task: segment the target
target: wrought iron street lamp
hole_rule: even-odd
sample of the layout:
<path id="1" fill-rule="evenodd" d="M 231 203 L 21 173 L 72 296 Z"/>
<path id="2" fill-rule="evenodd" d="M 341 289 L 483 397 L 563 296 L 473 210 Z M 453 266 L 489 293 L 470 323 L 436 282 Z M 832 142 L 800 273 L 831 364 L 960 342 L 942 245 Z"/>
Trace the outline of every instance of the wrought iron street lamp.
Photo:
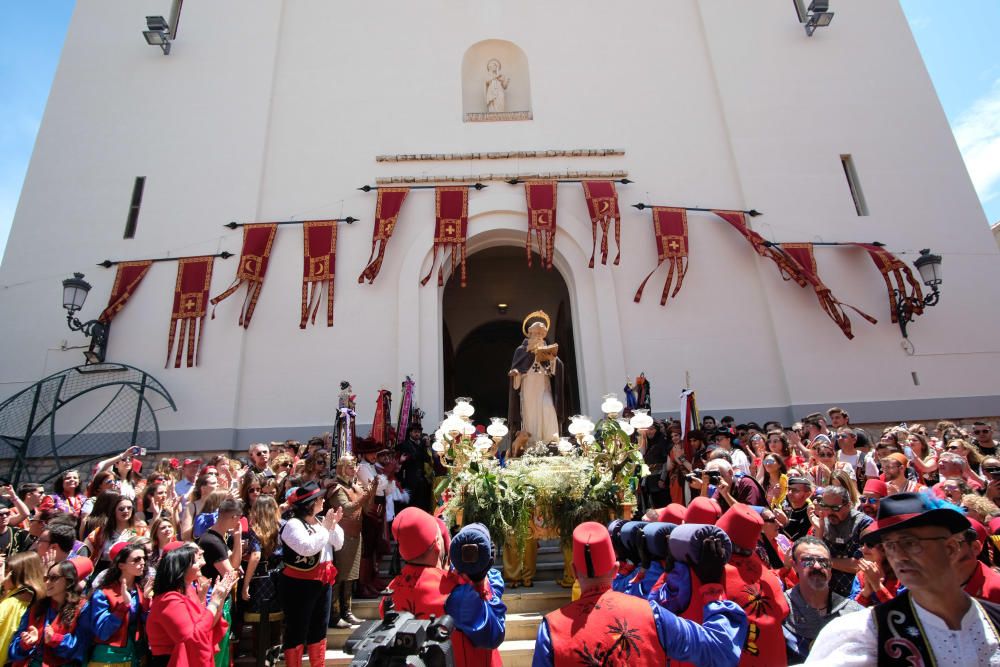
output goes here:
<path id="1" fill-rule="evenodd" d="M 931 293 L 921 300 L 909 297 L 898 290 L 893 290 L 896 301 L 896 310 L 897 320 L 903 337 L 908 338 L 907 326 L 913 319 L 914 315 L 925 307 L 935 306 L 939 301 L 940 295 L 939 286 L 942 282 L 941 273 L 941 265 L 942 259 L 940 255 L 932 254 L 929 249 L 922 249 L 914 264 L 920 274 L 923 284 L 932 289 Z"/>
<path id="2" fill-rule="evenodd" d="M 75 313 L 82 309 L 91 286 L 84 278 L 84 274 L 74 272 L 74 277 L 63 280 L 63 306 L 67 311 L 67 323 L 71 331 L 82 331 L 84 335 L 92 339 L 89 348 L 84 354 L 87 365 L 104 363 L 109 334 L 110 324 L 97 319 L 82 322 L 75 317 Z"/>

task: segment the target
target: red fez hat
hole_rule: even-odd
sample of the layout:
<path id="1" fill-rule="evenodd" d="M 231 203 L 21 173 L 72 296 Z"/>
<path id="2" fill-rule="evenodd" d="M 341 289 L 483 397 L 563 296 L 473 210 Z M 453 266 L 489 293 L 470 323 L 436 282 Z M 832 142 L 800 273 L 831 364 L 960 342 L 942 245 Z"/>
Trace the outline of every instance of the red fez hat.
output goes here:
<path id="1" fill-rule="evenodd" d="M 174 540 L 165 545 L 162 550 L 163 555 L 186 545 L 188 543 L 178 540 Z"/>
<path id="2" fill-rule="evenodd" d="M 605 526 L 595 522 L 584 522 L 576 527 L 573 532 L 573 563 L 576 570 L 590 577 L 606 575 L 615 567 L 616 559 L 609 532 Z"/>
<path id="3" fill-rule="evenodd" d="M 77 582 L 81 581 L 87 578 L 94 570 L 94 566 L 90 558 L 78 556 L 67 560 L 75 567 Z"/>
<path id="4" fill-rule="evenodd" d="M 200 466 L 202 462 L 202 459 L 197 459 L 185 458 L 182 465 L 186 466 L 196 464 Z"/>
<path id="5" fill-rule="evenodd" d="M 742 503 L 736 503 L 718 519 L 716 526 L 726 532 L 735 548 L 747 553 L 752 552 L 755 548 L 764 524 L 761 514 Z"/>
<path id="6" fill-rule="evenodd" d="M 976 531 L 977 540 L 985 544 L 988 539 L 988 532 L 986 527 L 980 522 L 970 517 L 967 517 L 972 527 Z"/>
<path id="7" fill-rule="evenodd" d="M 870 493 L 879 496 L 879 498 L 883 498 L 889 495 L 887 486 L 885 482 L 878 479 L 873 478 L 867 480 L 862 493 Z"/>
<path id="8" fill-rule="evenodd" d="M 126 542 L 119 542 L 112 546 L 109 552 L 109 557 L 112 562 L 116 559 L 119 554 L 128 546 Z"/>
<path id="9" fill-rule="evenodd" d="M 424 554 L 435 542 L 441 531 L 440 527 L 435 518 L 423 510 L 416 507 L 407 507 L 396 516 L 392 526 L 393 533 L 399 545 L 400 556 L 405 560 L 413 560 Z"/>
<path id="10" fill-rule="evenodd" d="M 1000 517 L 994 517 L 989 523 L 989 530 L 991 534 L 997 534 L 1000 530 Z"/>
<path id="11" fill-rule="evenodd" d="M 693 499 L 686 509 L 684 517 L 684 523 L 703 524 L 714 525 L 722 514 L 721 506 L 715 500 L 702 496 L 698 496 Z"/>
<path id="12" fill-rule="evenodd" d="M 684 522 L 686 508 L 682 505 L 678 503 L 672 503 L 659 510 L 657 521 L 662 522 L 671 523 L 679 525 Z"/>

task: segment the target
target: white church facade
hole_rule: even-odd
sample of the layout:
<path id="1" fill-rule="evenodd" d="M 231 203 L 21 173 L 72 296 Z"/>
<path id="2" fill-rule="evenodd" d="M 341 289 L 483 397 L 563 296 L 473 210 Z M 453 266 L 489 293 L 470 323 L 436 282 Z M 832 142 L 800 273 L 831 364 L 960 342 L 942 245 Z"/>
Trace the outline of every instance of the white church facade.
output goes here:
<path id="1" fill-rule="evenodd" d="M 303 238 L 300 224 L 278 226 L 252 323 L 237 325 L 245 286 L 203 318 L 197 366 L 165 367 L 177 262 L 156 262 L 113 322 L 107 359 L 149 371 L 170 391 L 178 409 L 157 415 L 164 450 L 243 449 L 249 442 L 302 438 L 332 429 L 340 381 L 349 380 L 358 396 L 358 425 L 371 423 L 379 388 L 398 391 L 406 375 L 416 382 L 415 401 L 434 422 L 459 394 L 498 416 L 523 316 L 543 308 L 569 372 L 573 408 L 597 416 L 602 396 L 643 372 L 651 383 L 654 414 L 676 413 L 680 389 L 691 386 L 704 413 L 786 422 L 836 403 L 859 422 L 1000 415 L 1000 255 L 900 6 L 892 1 L 839 0 L 833 23 L 808 37 L 787 0 L 738 3 L 721 0 L 396 2 L 222 0 L 186 3 L 169 56 L 143 42 L 144 16 L 169 12 L 168 0 L 78 2 L 25 182 L 0 274 L 0 399 L 79 362 L 82 335 L 68 331 L 58 301 L 62 279 L 80 271 L 93 286 L 80 319 L 93 319 L 105 307 L 116 273 L 99 262 L 234 253 L 214 261 L 209 296 L 223 293 L 236 276 L 243 234 L 224 224 L 357 218 L 338 225 L 333 327 L 321 307 L 316 322 L 301 329 Z M 867 253 L 853 246 L 815 245 L 817 271 L 834 296 L 879 320 L 874 326 L 848 309 L 855 337 L 849 340 L 819 306 L 814 289 L 787 281 L 713 210 L 759 210 L 749 223 L 767 242 L 878 242 L 910 266 L 924 247 L 943 258 L 940 302 L 909 323 L 907 340 L 891 319 L 886 286 Z M 414 186 L 478 184 L 468 190 L 467 286 L 445 266 L 445 286 L 421 280 L 432 268 L 436 192 Z M 681 291 L 660 306 L 666 264 L 652 276 L 639 303 L 634 292 L 658 261 L 650 213 L 635 203 L 710 210 L 688 210 L 688 269 Z M 541 176 L 575 182 L 559 183 L 552 270 L 526 262 L 528 224 L 524 185 L 505 182 Z M 609 260 L 589 266 L 595 240 L 581 180 L 619 180 L 620 246 L 610 234 Z M 377 194 L 359 187 L 414 187 L 406 197 L 375 282 L 357 282 L 370 254 Z"/>

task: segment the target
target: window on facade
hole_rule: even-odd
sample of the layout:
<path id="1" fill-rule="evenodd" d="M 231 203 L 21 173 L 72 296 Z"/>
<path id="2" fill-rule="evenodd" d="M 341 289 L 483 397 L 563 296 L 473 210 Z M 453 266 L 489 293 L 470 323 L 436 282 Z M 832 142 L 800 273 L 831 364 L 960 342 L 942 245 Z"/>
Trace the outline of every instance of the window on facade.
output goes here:
<path id="1" fill-rule="evenodd" d="M 840 156 L 845 175 L 854 203 L 856 211 L 858 216 L 865 216 L 869 215 L 868 208 L 863 193 L 858 175 L 851 155 L 846 154 Z"/>
<path id="2" fill-rule="evenodd" d="M 132 193 L 130 205 L 124 235 L 125 240 L 134 238 L 137 226 L 139 212 L 141 204 L 145 181 L 145 176 L 136 177 Z"/>

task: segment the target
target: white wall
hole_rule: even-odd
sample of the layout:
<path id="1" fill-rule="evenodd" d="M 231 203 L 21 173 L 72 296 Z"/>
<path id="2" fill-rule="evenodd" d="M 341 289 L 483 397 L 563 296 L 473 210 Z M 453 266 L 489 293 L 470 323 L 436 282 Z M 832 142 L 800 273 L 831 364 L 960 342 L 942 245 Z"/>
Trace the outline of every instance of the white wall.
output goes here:
<path id="1" fill-rule="evenodd" d="M 433 225 L 433 193 L 411 192 L 374 286 L 355 282 L 369 253 L 375 196 L 354 189 L 380 176 L 625 168 L 636 184 L 619 187 L 623 214 L 622 265 L 589 268 L 590 224 L 579 185 L 560 185 L 557 259 L 571 291 L 585 406 L 595 412 L 602 394 L 643 369 L 654 384 L 654 409 L 668 412 L 688 372 L 704 409 L 787 413 L 815 403 L 869 404 L 872 419 L 951 415 L 963 405 L 998 404 L 997 310 L 1000 262 L 957 149 L 901 11 L 894 2 L 839 0 L 833 25 L 807 39 L 786 0 L 746 3 L 713 0 L 611 4 L 590 0 L 447 2 L 187 2 L 173 52 L 166 58 L 142 41 L 143 16 L 164 11 L 159 1 L 80 3 L 73 19 L 0 273 L 0 390 L 6 395 L 79 360 L 79 351 L 58 352 L 59 341 L 84 342 L 66 330 L 58 304 L 60 279 L 81 270 L 95 286 L 83 316 L 95 317 L 107 298 L 114 272 L 92 266 L 102 260 L 239 251 L 241 235 L 222 223 L 355 216 L 363 221 L 340 230 L 334 327 L 298 328 L 301 287 L 301 231 L 293 226 L 280 227 L 254 322 L 246 333 L 236 323 L 241 294 L 226 301 L 206 324 L 201 367 L 163 370 L 175 265 L 157 264 L 113 326 L 110 358 L 150 370 L 172 392 L 180 411 L 160 418 L 164 431 L 187 430 L 204 445 L 228 438 L 240 447 L 253 429 L 318 428 L 331 421 L 339 380 L 350 379 L 359 396 L 359 421 L 370 422 L 378 388 L 397 390 L 404 374 L 415 373 L 419 404 L 434 418 L 440 404 L 440 289 L 416 284 L 428 268 Z M 691 266 L 679 297 L 659 307 L 664 269 L 652 278 L 640 305 L 631 296 L 656 259 L 649 215 L 628 207 L 634 202 L 762 210 L 753 227 L 775 241 L 883 241 L 910 261 L 921 247 L 944 255 L 944 295 L 909 331 L 917 354 L 907 356 L 889 316 L 883 280 L 861 250 L 818 248 L 820 274 L 837 296 L 880 319 L 874 328 L 855 316 L 852 342 L 822 313 L 812 292 L 787 283 L 732 230 L 709 214 L 690 214 Z M 461 62 L 468 47 L 485 39 L 510 40 L 529 58 L 533 122 L 462 123 Z M 524 188 L 498 183 L 470 195 L 470 248 L 524 243 Z M 376 154 L 591 148 L 625 147 L 625 157 L 376 164 Z M 857 217 L 841 171 L 840 154 L 853 154 L 872 215 Z M 148 177 L 136 239 L 121 239 L 134 176 Z M 216 262 L 212 296 L 232 282 L 233 260 Z"/>

